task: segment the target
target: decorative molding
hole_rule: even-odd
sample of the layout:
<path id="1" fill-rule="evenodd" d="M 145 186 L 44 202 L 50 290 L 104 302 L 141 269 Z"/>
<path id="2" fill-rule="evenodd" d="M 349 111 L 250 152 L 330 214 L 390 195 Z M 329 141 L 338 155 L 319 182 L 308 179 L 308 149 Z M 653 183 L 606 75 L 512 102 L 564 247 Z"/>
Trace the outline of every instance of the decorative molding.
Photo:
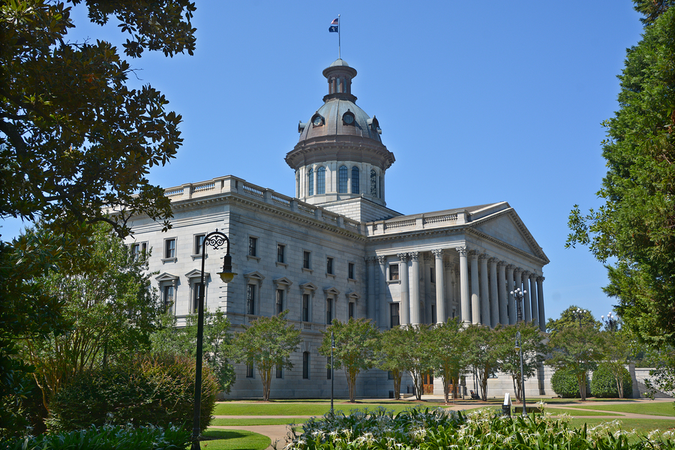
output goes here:
<path id="1" fill-rule="evenodd" d="M 276 289 L 281 289 L 288 290 L 293 283 L 292 281 L 285 277 L 281 277 L 281 278 L 274 279 L 273 282 L 275 285 Z"/>
<path id="2" fill-rule="evenodd" d="M 431 252 L 437 260 L 438 259 L 442 259 L 444 254 L 443 249 L 432 249 Z"/>
<path id="3" fill-rule="evenodd" d="M 341 292 L 334 287 L 328 287 L 323 289 L 327 297 L 330 296 L 334 296 L 337 300 L 337 297 L 340 293 Z"/>
<path id="4" fill-rule="evenodd" d="M 408 253 L 398 253 L 397 256 L 399 258 L 400 262 L 404 262 L 404 263 L 408 261 L 409 255 Z"/>
<path id="5" fill-rule="evenodd" d="M 158 283 L 165 282 L 174 282 L 178 281 L 179 277 L 175 275 L 170 274 L 166 272 L 165 272 L 154 278 Z"/>
<path id="6" fill-rule="evenodd" d="M 467 256 L 467 252 L 468 250 L 466 246 L 461 246 L 463 247 L 456 247 L 455 250 L 459 253 L 460 257 L 462 256 L 466 257 Z"/>
<path id="7" fill-rule="evenodd" d="M 308 282 L 306 283 L 300 284 L 299 287 L 303 292 L 313 292 L 317 290 L 318 289 L 317 286 L 310 282 Z"/>
<path id="8" fill-rule="evenodd" d="M 387 257 L 385 256 L 378 256 L 376 257 L 379 264 L 380 265 L 386 265 L 387 259 Z"/>
<path id="9" fill-rule="evenodd" d="M 412 262 L 418 262 L 419 260 L 419 252 L 411 252 L 407 254 Z"/>
<path id="10" fill-rule="evenodd" d="M 197 278 L 201 278 L 201 270 L 197 269 L 194 269 L 189 272 L 185 274 L 186 278 L 191 279 Z M 204 277 L 206 279 L 210 277 L 210 273 L 209 272 L 205 272 Z"/>

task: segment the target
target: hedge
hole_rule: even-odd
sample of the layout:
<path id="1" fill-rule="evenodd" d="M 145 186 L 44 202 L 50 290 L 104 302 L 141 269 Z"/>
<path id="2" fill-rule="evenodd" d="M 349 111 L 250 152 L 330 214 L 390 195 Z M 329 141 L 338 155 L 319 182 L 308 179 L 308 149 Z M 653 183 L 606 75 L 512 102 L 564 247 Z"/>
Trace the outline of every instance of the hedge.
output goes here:
<path id="1" fill-rule="evenodd" d="M 555 393 L 564 398 L 580 398 L 580 395 L 578 381 L 575 374 L 568 370 L 564 369 L 556 370 L 551 379 L 552 387 Z M 588 375 L 586 376 L 587 384 L 587 396 L 591 396 L 591 388 Z"/>
<path id="2" fill-rule="evenodd" d="M 604 363 L 599 365 L 597 369 L 593 373 L 591 384 L 594 397 L 613 398 L 617 398 L 619 397 L 615 378 L 612 372 L 612 367 L 608 364 Z M 624 367 L 622 367 L 623 381 L 623 397 L 628 398 L 632 397 L 632 379 L 628 370 Z"/>

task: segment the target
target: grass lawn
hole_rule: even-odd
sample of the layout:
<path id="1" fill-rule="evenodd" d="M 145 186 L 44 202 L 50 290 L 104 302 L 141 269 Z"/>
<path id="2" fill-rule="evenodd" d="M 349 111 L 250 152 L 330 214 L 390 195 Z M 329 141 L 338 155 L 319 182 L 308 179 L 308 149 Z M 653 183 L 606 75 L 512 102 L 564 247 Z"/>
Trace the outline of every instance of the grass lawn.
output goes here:
<path id="1" fill-rule="evenodd" d="M 322 416 L 330 411 L 330 402 L 311 403 L 281 402 L 274 401 L 269 403 L 257 402 L 259 403 L 227 402 L 216 404 L 213 415 L 252 416 L 283 415 L 304 416 Z M 382 406 L 389 410 L 400 411 L 418 405 L 433 407 L 441 406 L 441 404 L 432 402 L 425 403 L 411 402 L 402 401 L 402 402 L 371 403 L 367 402 L 362 403 L 358 402 L 353 404 L 349 403 L 334 403 L 334 411 L 344 411 L 346 414 L 355 409 L 363 409 L 367 408 L 372 409 Z"/>
<path id="2" fill-rule="evenodd" d="M 271 444 L 271 440 L 267 436 L 243 430 L 220 430 L 208 429 L 203 434 L 204 439 L 200 444 L 201 449 L 216 450 L 262 450 L 266 448 Z"/>
<path id="3" fill-rule="evenodd" d="M 673 402 L 641 402 L 639 403 L 624 404 L 592 405 L 586 405 L 588 404 L 571 406 L 569 407 L 597 410 L 614 411 L 618 412 L 666 416 L 675 417 L 675 408 Z"/>
<path id="4" fill-rule="evenodd" d="M 582 416 L 622 416 L 619 414 L 611 413 L 602 411 L 594 412 L 596 411 L 575 410 L 563 408 L 546 407 L 544 411 L 555 415 L 568 414 L 575 417 Z"/>
<path id="5" fill-rule="evenodd" d="M 289 419 L 271 418 L 241 419 L 223 419 L 215 418 L 210 423 L 211 426 L 246 426 L 269 425 L 301 424 L 302 424 L 308 419 L 298 418 Z"/>
<path id="6" fill-rule="evenodd" d="M 664 431 L 675 429 L 675 421 L 666 419 L 623 419 L 618 419 L 621 424 L 621 428 L 625 430 L 630 430 L 634 429 L 640 433 L 645 434 L 657 429 Z M 604 422 L 608 422 L 611 420 L 595 418 L 589 419 L 575 418 L 569 423 L 574 427 L 583 427 L 585 423 L 589 426 L 594 426 Z"/>

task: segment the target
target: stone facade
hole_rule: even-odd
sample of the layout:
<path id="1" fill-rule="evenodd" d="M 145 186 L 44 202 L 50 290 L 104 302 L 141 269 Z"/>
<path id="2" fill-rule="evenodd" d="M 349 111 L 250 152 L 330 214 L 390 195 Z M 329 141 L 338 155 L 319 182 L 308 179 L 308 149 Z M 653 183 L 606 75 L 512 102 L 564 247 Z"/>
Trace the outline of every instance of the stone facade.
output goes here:
<path id="1" fill-rule="evenodd" d="M 134 238 L 129 243 L 152 251 L 149 270 L 157 273 L 155 284 L 181 325 L 194 310 L 199 289 L 201 258 L 200 237 L 216 229 L 229 236 L 233 268 L 238 275 L 226 285 L 217 276 L 225 252 L 206 248 L 205 273 L 206 284 L 205 307 L 210 311 L 223 310 L 236 329 L 260 315 L 269 316 L 288 309 L 288 319 L 302 330 L 302 345 L 293 358 L 294 368 L 283 372 L 272 383 L 271 397 L 326 397 L 331 393 L 325 358 L 318 353 L 323 331 L 330 319 L 371 318 L 381 330 L 400 324 L 439 323 L 456 316 L 466 323 L 480 323 L 491 326 L 516 322 L 518 308 L 509 292 L 519 286 L 528 292 L 520 306 L 523 319 L 544 325 L 543 267 L 549 261 L 510 204 L 503 202 L 404 216 L 386 206 L 384 176 L 395 157 L 381 144 L 379 123 L 354 104 L 356 98 L 351 93 L 351 80 L 357 74 L 340 59 L 323 72 L 329 82 L 329 94 L 309 122 L 299 124 L 300 142 L 285 158 L 295 171 L 296 197 L 286 196 L 231 176 L 166 189 L 174 210 L 173 228 L 162 234 L 160 225 L 144 217 L 133 218 Z M 394 386 L 384 371 L 372 370 L 358 377 L 357 396 L 387 397 Z M 255 370 L 252 378 L 244 365 L 236 366 L 237 380 L 229 397 L 238 398 L 260 396 L 261 388 Z M 347 395 L 345 377 L 336 371 L 336 396 Z M 540 381 L 534 381 L 539 394 L 546 390 Z"/>

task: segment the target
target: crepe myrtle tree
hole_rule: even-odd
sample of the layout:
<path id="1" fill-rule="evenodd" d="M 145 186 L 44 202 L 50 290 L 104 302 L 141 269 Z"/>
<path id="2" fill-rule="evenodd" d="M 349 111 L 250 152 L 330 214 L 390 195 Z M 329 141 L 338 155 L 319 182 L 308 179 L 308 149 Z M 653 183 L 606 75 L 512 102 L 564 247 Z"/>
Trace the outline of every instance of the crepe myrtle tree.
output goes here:
<path id="1" fill-rule="evenodd" d="M 358 319 L 351 318 L 346 323 L 335 319 L 323 334 L 323 340 L 318 352 L 325 356 L 331 356 L 331 332 L 334 337 L 335 345 L 333 349 L 334 367 L 344 369 L 347 378 L 350 402 L 355 402 L 355 392 L 356 380 L 359 373 L 373 368 L 377 362 L 377 354 L 380 344 L 380 334 L 370 320 L 362 318 Z"/>
<path id="2" fill-rule="evenodd" d="M 440 375 L 443 385 L 445 403 L 449 403 L 450 387 L 458 385 L 460 373 L 464 372 L 468 365 L 467 354 L 469 350 L 469 336 L 463 332 L 462 325 L 459 319 L 448 318 L 445 323 L 435 325 L 430 331 L 430 344 L 429 349 L 434 373 Z M 453 392 L 453 403 L 455 397 Z"/>
<path id="3" fill-rule="evenodd" d="M 516 334 L 520 331 L 520 341 L 523 357 L 523 374 L 525 379 L 532 378 L 545 359 L 546 349 L 544 342 L 545 336 L 534 323 L 519 322 L 513 325 L 500 326 L 497 328 L 498 332 L 497 345 L 499 353 L 498 357 L 499 361 L 500 370 L 511 375 L 515 393 L 517 400 L 521 399 L 523 388 L 521 380 L 521 369 L 519 352 L 515 348 Z"/>
<path id="4" fill-rule="evenodd" d="M 390 373 L 393 380 L 394 388 L 394 398 L 399 401 L 401 397 L 401 383 L 403 374 L 406 370 L 408 353 L 404 330 L 400 327 L 394 327 L 383 332 L 380 341 L 380 347 L 377 353 L 377 367 L 382 370 Z"/>

